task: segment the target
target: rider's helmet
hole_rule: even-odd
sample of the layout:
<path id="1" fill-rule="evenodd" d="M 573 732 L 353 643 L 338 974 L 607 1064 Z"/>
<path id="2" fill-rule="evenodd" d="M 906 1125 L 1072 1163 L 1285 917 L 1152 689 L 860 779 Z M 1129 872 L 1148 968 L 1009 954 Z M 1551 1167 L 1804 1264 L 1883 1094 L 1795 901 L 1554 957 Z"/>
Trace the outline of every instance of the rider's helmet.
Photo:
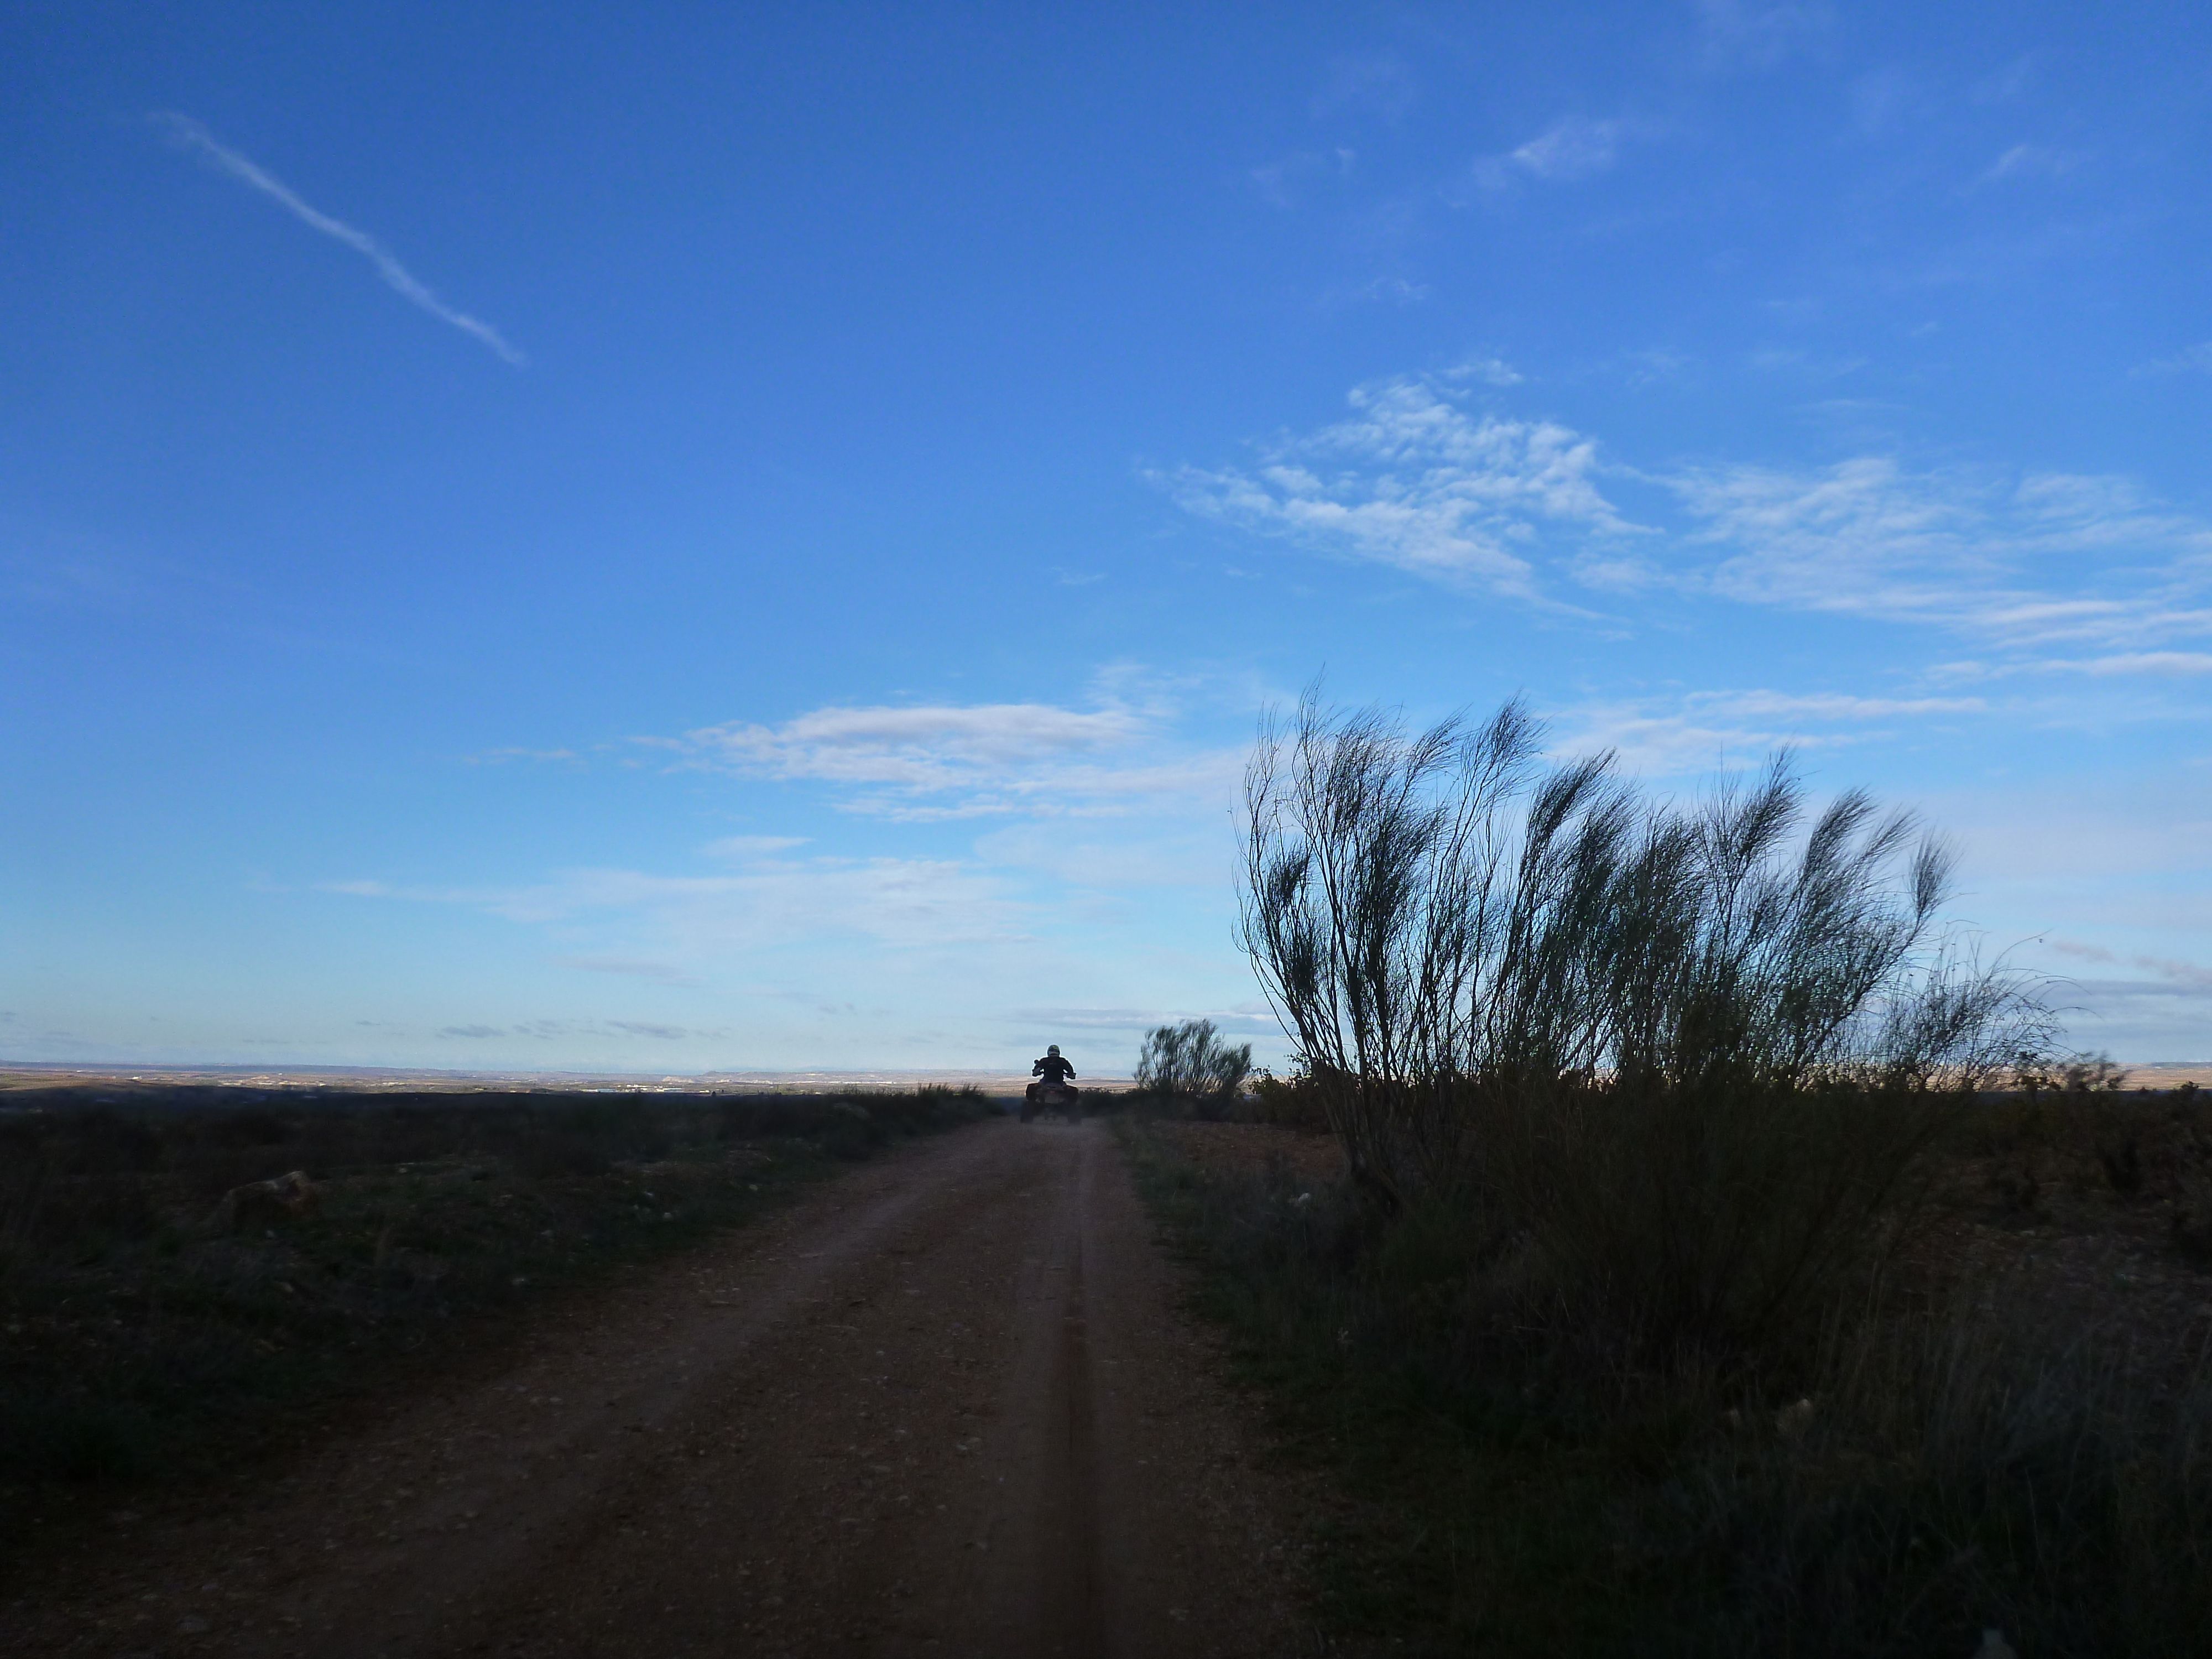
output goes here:
<path id="1" fill-rule="evenodd" d="M 1059 1046 L 1055 1043 L 1048 1045 L 1048 1056 L 1058 1056 L 1060 1051 Z"/>

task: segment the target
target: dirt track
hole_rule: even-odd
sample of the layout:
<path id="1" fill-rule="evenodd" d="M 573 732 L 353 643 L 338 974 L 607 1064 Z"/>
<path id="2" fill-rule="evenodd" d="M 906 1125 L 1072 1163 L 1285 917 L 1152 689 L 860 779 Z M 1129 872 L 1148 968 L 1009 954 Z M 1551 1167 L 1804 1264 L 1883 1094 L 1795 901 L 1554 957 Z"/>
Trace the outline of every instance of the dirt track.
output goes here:
<path id="1" fill-rule="evenodd" d="M 1237 1411 L 1184 1320 L 1118 1153 L 1102 1129 L 997 1121 L 925 1144 L 854 1172 L 780 1216 L 544 1315 L 512 1361 L 434 1400 L 414 1398 L 319 1451 L 244 1511 L 149 1516 L 81 1579 L 0 1612 L 0 1650 L 27 1653 L 297 1655 L 704 1655 L 1273 1656 L 1316 1650 L 1295 1609 L 1293 1497 L 1255 1460 Z"/>

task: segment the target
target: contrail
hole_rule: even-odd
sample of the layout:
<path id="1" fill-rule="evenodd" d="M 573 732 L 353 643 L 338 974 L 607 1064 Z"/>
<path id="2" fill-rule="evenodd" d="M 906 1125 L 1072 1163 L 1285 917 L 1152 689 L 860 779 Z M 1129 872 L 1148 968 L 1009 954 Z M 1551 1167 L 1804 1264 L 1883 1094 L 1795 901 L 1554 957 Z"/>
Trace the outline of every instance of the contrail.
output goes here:
<path id="1" fill-rule="evenodd" d="M 252 161 L 216 141 L 201 123 L 181 114 L 164 112 L 151 118 L 179 145 L 197 149 L 231 175 L 270 198 L 310 227 L 367 256 L 387 285 L 427 313 L 478 339 L 511 365 L 523 368 L 528 361 L 489 324 L 451 307 L 404 267 L 392 253 L 370 235 L 316 210 Z"/>

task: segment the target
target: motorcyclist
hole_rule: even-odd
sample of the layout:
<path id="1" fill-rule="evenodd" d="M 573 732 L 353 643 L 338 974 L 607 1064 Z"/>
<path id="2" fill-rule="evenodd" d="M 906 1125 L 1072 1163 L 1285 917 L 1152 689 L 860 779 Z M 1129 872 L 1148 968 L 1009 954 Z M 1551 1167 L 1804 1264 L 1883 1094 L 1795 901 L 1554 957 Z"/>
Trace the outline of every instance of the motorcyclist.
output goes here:
<path id="1" fill-rule="evenodd" d="M 1047 1054 L 1032 1064 L 1032 1077 L 1037 1079 L 1027 1086 L 1022 1117 L 1026 1123 L 1047 1105 L 1047 1095 L 1058 1095 L 1060 1103 L 1073 1114 L 1076 1094 L 1066 1080 L 1075 1076 L 1074 1067 L 1061 1056 L 1058 1044 L 1049 1045 Z"/>
<path id="2" fill-rule="evenodd" d="M 1042 1086 L 1048 1090 L 1058 1089 L 1076 1075 L 1075 1068 L 1062 1056 L 1058 1044 L 1048 1045 L 1046 1055 L 1034 1062 L 1031 1075 L 1042 1079 Z"/>

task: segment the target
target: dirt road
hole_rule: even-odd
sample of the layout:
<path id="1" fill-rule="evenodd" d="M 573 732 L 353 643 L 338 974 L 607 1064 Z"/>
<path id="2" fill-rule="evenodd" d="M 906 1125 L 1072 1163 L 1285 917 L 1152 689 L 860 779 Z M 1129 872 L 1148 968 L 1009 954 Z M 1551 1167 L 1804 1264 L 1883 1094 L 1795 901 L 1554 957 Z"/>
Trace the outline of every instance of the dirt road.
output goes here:
<path id="1" fill-rule="evenodd" d="M 0 1651 L 29 1653 L 289 1655 L 702 1655 L 1275 1656 L 1316 1650 L 1295 1610 L 1293 1497 L 1262 1467 L 1195 1331 L 1175 1312 L 1173 1273 L 1159 1257 L 1117 1151 L 1103 1129 L 1000 1121 L 929 1142 L 855 1171 L 775 1218 L 545 1314 L 513 1358 L 430 1401 L 415 1397 L 321 1449 L 248 1507 L 124 1518 L 106 1561 L 0 1612 Z"/>

